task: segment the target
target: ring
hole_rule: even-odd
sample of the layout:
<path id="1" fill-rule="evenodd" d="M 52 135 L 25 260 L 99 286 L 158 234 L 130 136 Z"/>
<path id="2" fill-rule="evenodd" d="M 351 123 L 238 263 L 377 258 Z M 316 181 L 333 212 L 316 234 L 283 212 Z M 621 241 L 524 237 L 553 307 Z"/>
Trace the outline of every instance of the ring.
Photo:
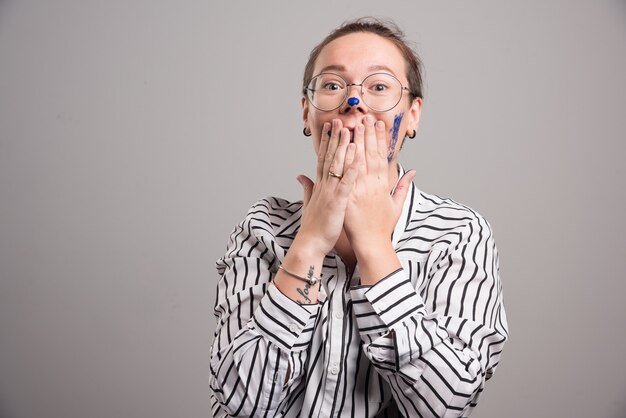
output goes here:
<path id="1" fill-rule="evenodd" d="M 328 172 L 329 176 L 334 177 L 340 179 L 342 178 L 342 175 L 337 174 L 331 171 Z"/>

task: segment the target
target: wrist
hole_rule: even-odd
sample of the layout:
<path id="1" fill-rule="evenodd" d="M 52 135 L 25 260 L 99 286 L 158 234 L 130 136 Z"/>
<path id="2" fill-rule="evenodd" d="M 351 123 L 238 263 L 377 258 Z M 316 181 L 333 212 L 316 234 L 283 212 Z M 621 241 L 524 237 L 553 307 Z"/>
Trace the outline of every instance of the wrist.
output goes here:
<path id="1" fill-rule="evenodd" d="M 350 239 L 350 243 L 356 256 L 360 260 L 358 261 L 374 258 L 382 254 L 386 254 L 395 253 L 390 237 L 375 237 L 369 236 L 362 239 L 356 239 L 354 238 Z"/>
<path id="2" fill-rule="evenodd" d="M 299 259 L 317 261 L 322 262 L 328 252 L 320 242 L 314 238 L 302 233 L 298 233 L 289 249 L 288 253 L 293 255 Z"/>
<path id="3" fill-rule="evenodd" d="M 398 257 L 390 241 L 388 243 L 372 245 L 364 249 L 355 250 L 355 254 L 357 258 L 361 275 L 361 284 L 366 285 L 371 285 L 375 284 L 383 278 L 402 267 Z"/>
<path id="4" fill-rule="evenodd" d="M 315 249 L 315 247 L 308 245 L 306 241 L 298 241 L 294 240 L 278 270 L 274 279 L 274 283 L 281 292 L 293 300 L 300 304 L 313 304 L 318 303 L 318 292 L 321 285 L 320 281 L 324 255 Z"/>

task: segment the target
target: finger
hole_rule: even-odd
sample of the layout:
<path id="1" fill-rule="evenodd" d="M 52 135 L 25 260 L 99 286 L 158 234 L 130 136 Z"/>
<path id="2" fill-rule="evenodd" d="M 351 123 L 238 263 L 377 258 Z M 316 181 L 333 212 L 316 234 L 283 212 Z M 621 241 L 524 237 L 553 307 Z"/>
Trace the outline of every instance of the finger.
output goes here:
<path id="1" fill-rule="evenodd" d="M 377 143 L 378 153 L 381 158 L 388 159 L 388 148 L 385 129 L 385 125 L 383 121 L 379 119 L 375 124 Z"/>
<path id="2" fill-rule="evenodd" d="M 327 151 L 324 160 L 324 165 L 322 174 L 324 178 L 328 177 L 328 173 L 335 156 L 336 151 L 338 146 L 340 134 L 342 129 L 342 122 L 338 119 L 334 119 L 332 122 L 332 129 Z"/>
<path id="3" fill-rule="evenodd" d="M 312 193 L 314 185 L 313 181 L 311 179 L 304 175 L 299 175 L 297 178 L 298 182 L 303 186 L 304 197 L 303 199 L 305 209 L 310 200 Z"/>
<path id="4" fill-rule="evenodd" d="M 416 170 L 411 170 L 406 172 L 398 182 L 394 190 L 393 189 L 392 199 L 396 208 L 401 208 L 405 200 L 412 180 L 416 174 Z"/>
<path id="5" fill-rule="evenodd" d="M 353 165 L 355 161 L 356 145 L 353 143 L 348 143 L 348 145 L 346 148 L 346 152 L 344 160 L 344 174 L 348 168 L 352 165 Z"/>
<path id="6" fill-rule="evenodd" d="M 366 162 L 368 166 L 368 171 L 373 168 L 377 167 L 377 163 L 379 158 L 377 138 L 377 133 L 374 124 L 375 121 L 372 115 L 366 115 L 364 122 L 365 132 L 364 137 L 365 155 L 367 159 Z"/>
<path id="7" fill-rule="evenodd" d="M 343 176 L 337 188 L 340 197 L 344 197 L 347 198 L 354 186 L 359 173 L 359 169 L 362 162 L 357 154 L 357 145 L 351 142 L 347 147 L 344 166 L 345 168 Z"/>
<path id="8" fill-rule="evenodd" d="M 363 163 L 358 166 L 358 174 L 366 174 L 367 165 L 366 167 L 367 162 L 365 158 L 364 137 L 364 126 L 361 122 L 356 125 L 354 136 L 355 152 L 355 158 L 358 158 Z"/>
<path id="9" fill-rule="evenodd" d="M 323 176 L 323 172 L 324 160 L 327 150 L 330 137 L 328 133 L 330 129 L 330 123 L 324 123 L 321 134 L 320 142 L 318 150 L 316 181 L 318 182 L 322 180 Z"/>
<path id="10" fill-rule="evenodd" d="M 350 133 L 347 128 L 343 128 L 340 133 L 340 138 L 338 146 L 335 153 L 333 161 L 328 170 L 339 175 L 343 175 L 344 171 L 345 161 L 345 157 L 346 151 L 350 142 Z"/>

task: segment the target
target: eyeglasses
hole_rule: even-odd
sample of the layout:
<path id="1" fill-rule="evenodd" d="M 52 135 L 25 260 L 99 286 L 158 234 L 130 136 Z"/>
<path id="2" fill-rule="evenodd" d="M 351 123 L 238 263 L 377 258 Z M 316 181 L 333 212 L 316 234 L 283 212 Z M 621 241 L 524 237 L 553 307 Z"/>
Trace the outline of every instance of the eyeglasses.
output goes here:
<path id="1" fill-rule="evenodd" d="M 409 88 L 402 86 L 401 82 L 391 74 L 385 73 L 375 73 L 368 76 L 360 83 L 348 83 L 344 78 L 337 74 L 331 73 L 322 73 L 312 78 L 308 84 L 306 90 L 307 97 L 310 103 L 316 108 L 322 111 L 331 111 L 340 107 L 349 95 L 350 86 L 360 86 L 360 96 L 364 104 L 372 110 L 379 112 L 385 112 L 391 110 L 400 102 L 404 90 L 410 91 Z"/>

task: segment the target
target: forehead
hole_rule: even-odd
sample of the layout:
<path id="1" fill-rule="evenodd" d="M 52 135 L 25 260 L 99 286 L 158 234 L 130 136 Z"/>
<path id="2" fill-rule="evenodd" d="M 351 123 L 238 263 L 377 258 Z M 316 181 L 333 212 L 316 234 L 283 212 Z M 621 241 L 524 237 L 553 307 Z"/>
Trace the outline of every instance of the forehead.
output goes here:
<path id="1" fill-rule="evenodd" d="M 320 53 L 315 63 L 314 74 L 326 71 L 338 72 L 348 76 L 361 77 L 373 72 L 381 71 L 384 67 L 400 79 L 405 79 L 405 61 L 398 47 L 391 41 L 373 33 L 358 32 L 346 35 L 336 39 L 325 46 Z"/>

